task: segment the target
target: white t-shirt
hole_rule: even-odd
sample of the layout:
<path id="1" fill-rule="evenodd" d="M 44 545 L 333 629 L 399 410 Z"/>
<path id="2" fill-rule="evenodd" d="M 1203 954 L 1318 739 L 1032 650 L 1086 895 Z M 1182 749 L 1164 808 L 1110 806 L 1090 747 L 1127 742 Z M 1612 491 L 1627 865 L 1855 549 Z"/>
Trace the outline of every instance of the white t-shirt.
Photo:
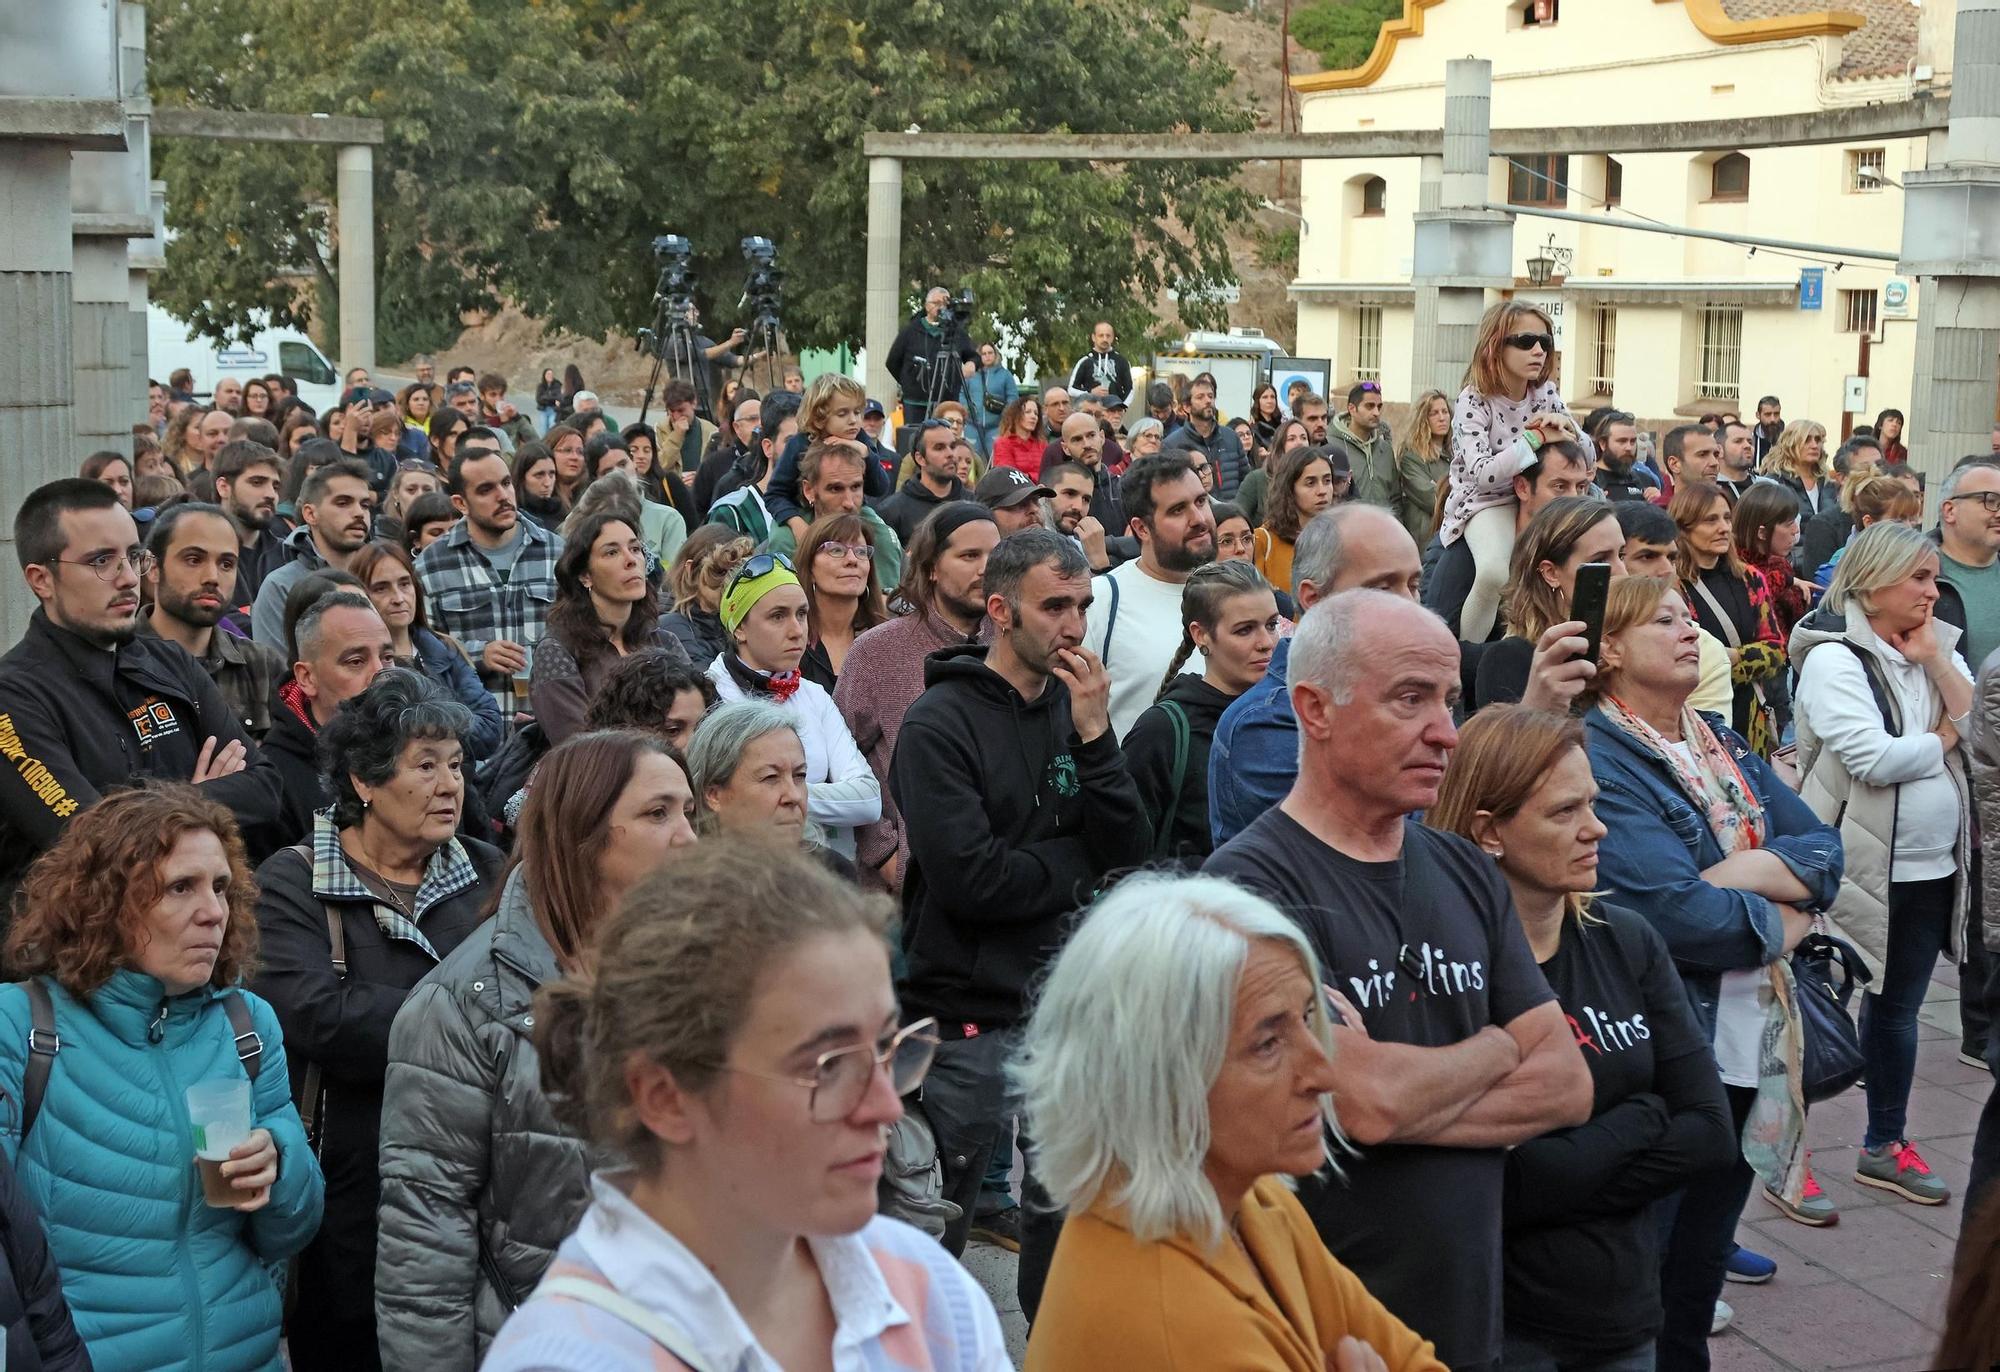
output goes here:
<path id="1" fill-rule="evenodd" d="M 1166 672 L 1180 646 L 1184 629 L 1180 616 L 1183 586 L 1151 576 L 1136 558 L 1093 580 L 1093 600 L 1087 615 L 1084 645 L 1105 661 L 1110 678 L 1110 720 L 1113 732 L 1121 741 L 1158 695 Z M 1205 672 L 1205 655 L 1196 649 L 1181 670 L 1198 674 Z M 1107 628 L 1111 639 L 1106 651 Z"/>

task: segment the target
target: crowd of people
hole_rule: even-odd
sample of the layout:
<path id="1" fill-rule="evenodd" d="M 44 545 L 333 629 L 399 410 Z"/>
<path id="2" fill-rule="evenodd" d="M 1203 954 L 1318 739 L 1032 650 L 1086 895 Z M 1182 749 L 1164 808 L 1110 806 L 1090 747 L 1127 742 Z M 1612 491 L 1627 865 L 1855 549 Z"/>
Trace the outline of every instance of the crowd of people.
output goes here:
<path id="1" fill-rule="evenodd" d="M 2000 446 L 1951 467 L 1929 532 L 1895 411 L 1838 446 L 1772 399 L 1647 438 L 1629 413 L 1570 414 L 1554 383 L 1550 321 L 1519 301 L 1488 311 L 1460 394 L 1419 394 L 1396 433 L 1375 380 L 1329 398 L 1260 385 L 1245 416 L 1223 416 L 1211 376 L 1136 383 L 1107 322 L 1064 381 L 1027 390 L 933 290 L 897 341 L 898 398 L 830 372 L 768 392 L 669 381 L 658 423 L 616 424 L 577 374 L 542 373 L 531 417 L 507 402 L 507 378 L 423 359 L 394 394 L 357 370 L 323 416 L 276 377 L 221 383 L 207 405 L 170 377 L 126 456 L 102 452 L 22 499 L 14 532 L 36 613 L 0 666 L 0 893 L 9 903 L 0 1004 L 0 1316 L 23 1367 L 221 1369 L 1011 1367 L 994 1305 L 957 1260 L 975 1240 L 1016 1250 L 1029 1368 L 1700 1370 L 1729 1314 L 1723 1284 L 1782 1275 L 1734 1237 L 1751 1198 L 1804 1225 L 1838 1221 L 1804 1144 L 1806 1109 L 1861 1079 L 1868 1119 L 1851 1176 L 1919 1206 L 1955 1198 L 1913 1139 L 1917 1012 L 1941 956 L 1964 964 L 1965 1060 L 1994 1070 L 2000 894 L 1981 846 L 2000 834 Z M 1943 1359 L 1999 1357 L 2000 1109 L 1989 1106 L 1959 1199 L 1969 1207 Z M 1815 979 L 1831 948 L 1865 974 L 1857 1024 Z"/>

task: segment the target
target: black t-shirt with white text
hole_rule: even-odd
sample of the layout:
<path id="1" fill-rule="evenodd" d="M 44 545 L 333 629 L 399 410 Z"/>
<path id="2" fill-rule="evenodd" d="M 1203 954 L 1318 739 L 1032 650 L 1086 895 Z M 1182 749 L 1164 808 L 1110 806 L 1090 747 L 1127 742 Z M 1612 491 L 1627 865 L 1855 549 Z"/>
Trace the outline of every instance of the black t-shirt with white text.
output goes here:
<path id="1" fill-rule="evenodd" d="M 1261 894 L 1301 924 L 1322 963 L 1323 975 L 1359 1010 L 1371 1039 L 1436 1048 L 1461 1042 L 1490 1025 L 1502 1026 L 1553 998 L 1516 918 L 1510 892 L 1490 858 L 1464 839 L 1405 822 L 1402 856 L 1391 862 L 1357 862 L 1320 841 L 1278 807 L 1272 807 L 1215 854 L 1203 874 L 1227 878 Z M 1505 1153 L 1500 1149 L 1385 1144 L 1338 1158 L 1342 1176 L 1305 1179 L 1298 1193 L 1329 1250 L 1405 1323 L 1436 1344 L 1439 1359 L 1456 1368 L 1486 1367 L 1500 1356 L 1502 1197 Z"/>

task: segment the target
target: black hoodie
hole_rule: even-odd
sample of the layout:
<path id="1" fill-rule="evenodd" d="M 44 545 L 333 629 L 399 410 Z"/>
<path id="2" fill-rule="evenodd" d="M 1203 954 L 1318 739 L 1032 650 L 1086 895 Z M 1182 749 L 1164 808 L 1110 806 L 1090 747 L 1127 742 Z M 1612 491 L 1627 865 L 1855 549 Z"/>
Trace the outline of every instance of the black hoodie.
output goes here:
<path id="1" fill-rule="evenodd" d="M 1214 848 L 1209 818 L 1207 784 L 1209 752 L 1216 726 L 1223 712 L 1237 697 L 1223 693 L 1196 674 L 1186 673 L 1176 677 L 1160 700 L 1140 714 L 1122 743 L 1126 761 L 1151 825 L 1155 856 L 1177 862 L 1185 871 L 1197 870 Z M 1175 792 L 1176 729 L 1163 703 L 1177 703 L 1187 719 L 1187 741 L 1180 788 Z M 1166 845 L 1160 843 L 1164 826 Z"/>
<path id="2" fill-rule="evenodd" d="M 935 652 L 925 662 L 926 689 L 906 714 L 890 766 L 890 788 L 904 822 L 910 857 L 903 888 L 904 1005 L 911 1013 L 1001 1029 L 1024 1019 L 1029 985 L 1067 937 L 1071 915 L 1089 902 L 1110 872 L 1147 861 L 1151 830 L 1113 732 L 1085 743 L 1075 734 L 1066 687 L 1052 677 L 1039 697 L 1029 702 L 985 663 L 986 645 L 969 645 Z"/>

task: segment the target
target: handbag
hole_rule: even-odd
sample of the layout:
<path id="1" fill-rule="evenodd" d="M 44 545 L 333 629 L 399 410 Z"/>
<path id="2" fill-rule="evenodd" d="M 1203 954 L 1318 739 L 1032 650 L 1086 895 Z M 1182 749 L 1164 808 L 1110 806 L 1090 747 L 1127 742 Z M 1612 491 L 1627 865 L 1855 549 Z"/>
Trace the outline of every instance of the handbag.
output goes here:
<path id="1" fill-rule="evenodd" d="M 1856 1023 L 1848 1008 L 1857 985 L 1864 986 L 1873 979 L 1855 948 L 1836 936 L 1811 932 L 1795 949 L 1790 958 L 1796 985 L 1796 1003 L 1802 1022 L 1802 1087 L 1805 1101 L 1810 1105 L 1830 1098 L 1853 1086 L 1863 1075 L 1865 1063 Z"/>
<path id="2" fill-rule="evenodd" d="M 988 389 L 982 388 L 984 392 L 983 407 L 988 414 L 998 415 L 1003 413 L 1006 407 L 1004 403 Z"/>

